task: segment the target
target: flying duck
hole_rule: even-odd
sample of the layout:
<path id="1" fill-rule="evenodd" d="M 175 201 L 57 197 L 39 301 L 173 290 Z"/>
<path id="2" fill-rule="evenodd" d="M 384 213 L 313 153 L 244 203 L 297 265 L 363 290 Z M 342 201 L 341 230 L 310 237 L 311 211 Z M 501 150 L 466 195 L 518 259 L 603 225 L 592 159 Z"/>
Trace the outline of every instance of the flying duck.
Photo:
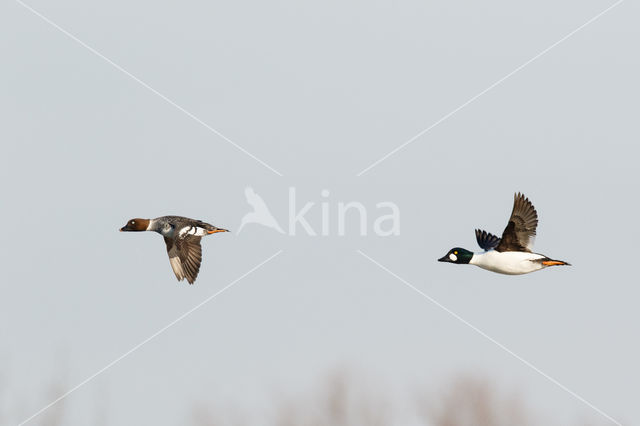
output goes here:
<path id="1" fill-rule="evenodd" d="M 504 230 L 501 238 L 479 229 L 475 229 L 477 244 L 485 251 L 480 253 L 474 253 L 463 248 L 455 247 L 437 261 L 461 264 L 471 264 L 490 271 L 511 275 L 527 274 L 550 266 L 563 265 L 571 265 L 567 262 L 552 259 L 544 255 L 531 252 L 538 222 L 537 213 L 532 203 L 522 193 L 515 193 L 514 198 L 514 206 L 508 224 Z"/>
<path id="2" fill-rule="evenodd" d="M 201 263 L 202 255 L 200 240 L 204 236 L 220 232 L 228 232 L 228 230 L 216 227 L 202 221 L 179 216 L 164 216 L 153 219 L 147 219 L 137 218 L 129 220 L 119 231 L 153 231 L 161 234 L 164 238 L 171 266 L 178 280 L 181 281 L 186 278 L 189 284 L 193 284 L 198 274 Z"/>

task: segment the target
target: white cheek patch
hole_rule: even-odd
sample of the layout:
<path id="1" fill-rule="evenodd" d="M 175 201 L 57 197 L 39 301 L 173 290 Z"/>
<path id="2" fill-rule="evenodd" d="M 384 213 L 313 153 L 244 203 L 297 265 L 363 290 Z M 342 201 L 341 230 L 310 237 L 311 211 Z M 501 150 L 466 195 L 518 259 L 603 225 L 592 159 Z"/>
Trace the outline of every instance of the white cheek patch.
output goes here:
<path id="1" fill-rule="evenodd" d="M 451 261 L 456 262 L 457 260 L 457 256 L 455 254 L 451 253 L 450 255 L 449 253 L 449 257 Z"/>

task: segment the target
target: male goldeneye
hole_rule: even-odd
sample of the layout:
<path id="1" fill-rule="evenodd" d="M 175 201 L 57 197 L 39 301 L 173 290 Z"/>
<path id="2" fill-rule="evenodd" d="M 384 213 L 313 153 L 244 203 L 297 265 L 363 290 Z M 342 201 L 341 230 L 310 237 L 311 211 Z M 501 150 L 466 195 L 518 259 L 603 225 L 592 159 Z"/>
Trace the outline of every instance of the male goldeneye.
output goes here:
<path id="1" fill-rule="evenodd" d="M 549 266 L 562 265 L 571 265 L 567 262 L 552 259 L 544 255 L 531 252 L 538 222 L 537 213 L 531 202 L 523 194 L 518 193 L 514 194 L 514 204 L 511 216 L 501 238 L 482 230 L 476 229 L 476 238 L 479 246 L 486 251 L 479 253 L 474 253 L 465 249 L 457 247 L 452 249 L 437 261 L 461 264 L 471 264 L 498 273 L 513 275 L 525 274 L 539 270 Z"/>
<path id="2" fill-rule="evenodd" d="M 203 236 L 220 232 L 228 232 L 228 230 L 219 228 L 202 221 L 179 216 L 164 216 L 153 219 L 145 219 L 137 218 L 129 220 L 119 231 L 155 231 L 164 237 L 171 266 L 179 282 L 186 278 L 189 284 L 193 284 L 199 272 L 202 256 L 200 241 Z"/>

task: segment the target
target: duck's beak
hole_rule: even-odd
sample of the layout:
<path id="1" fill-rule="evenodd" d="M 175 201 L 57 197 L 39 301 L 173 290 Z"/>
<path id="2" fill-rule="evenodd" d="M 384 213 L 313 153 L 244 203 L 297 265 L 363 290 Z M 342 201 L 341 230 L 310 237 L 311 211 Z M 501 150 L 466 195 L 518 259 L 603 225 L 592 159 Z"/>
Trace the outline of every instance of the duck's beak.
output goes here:
<path id="1" fill-rule="evenodd" d="M 452 262 L 450 258 L 449 259 L 448 255 L 446 255 L 441 258 L 437 260 L 440 262 L 450 262 L 450 263 Z"/>

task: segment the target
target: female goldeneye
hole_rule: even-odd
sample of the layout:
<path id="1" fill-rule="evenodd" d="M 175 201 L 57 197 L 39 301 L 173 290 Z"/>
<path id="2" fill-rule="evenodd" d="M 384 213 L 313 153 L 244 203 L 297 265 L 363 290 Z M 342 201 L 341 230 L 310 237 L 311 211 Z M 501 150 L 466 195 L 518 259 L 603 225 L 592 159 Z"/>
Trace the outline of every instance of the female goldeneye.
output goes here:
<path id="1" fill-rule="evenodd" d="M 437 261 L 461 264 L 471 264 L 498 273 L 513 275 L 525 274 L 539 270 L 549 266 L 562 265 L 571 265 L 567 262 L 552 259 L 544 255 L 531 252 L 538 222 L 537 212 L 531 202 L 522 194 L 516 193 L 514 197 L 514 204 L 511 216 L 501 238 L 476 228 L 476 238 L 479 246 L 486 251 L 479 253 L 474 253 L 465 249 L 457 247 L 452 249 Z"/>
<path id="2" fill-rule="evenodd" d="M 200 241 L 203 236 L 220 232 L 230 232 L 225 229 L 218 228 L 202 221 L 179 216 L 165 216 L 152 219 L 145 219 L 137 218 L 129 220 L 119 231 L 155 231 L 164 237 L 171 266 L 179 282 L 186 278 L 189 284 L 193 284 L 199 272 L 202 256 Z"/>

